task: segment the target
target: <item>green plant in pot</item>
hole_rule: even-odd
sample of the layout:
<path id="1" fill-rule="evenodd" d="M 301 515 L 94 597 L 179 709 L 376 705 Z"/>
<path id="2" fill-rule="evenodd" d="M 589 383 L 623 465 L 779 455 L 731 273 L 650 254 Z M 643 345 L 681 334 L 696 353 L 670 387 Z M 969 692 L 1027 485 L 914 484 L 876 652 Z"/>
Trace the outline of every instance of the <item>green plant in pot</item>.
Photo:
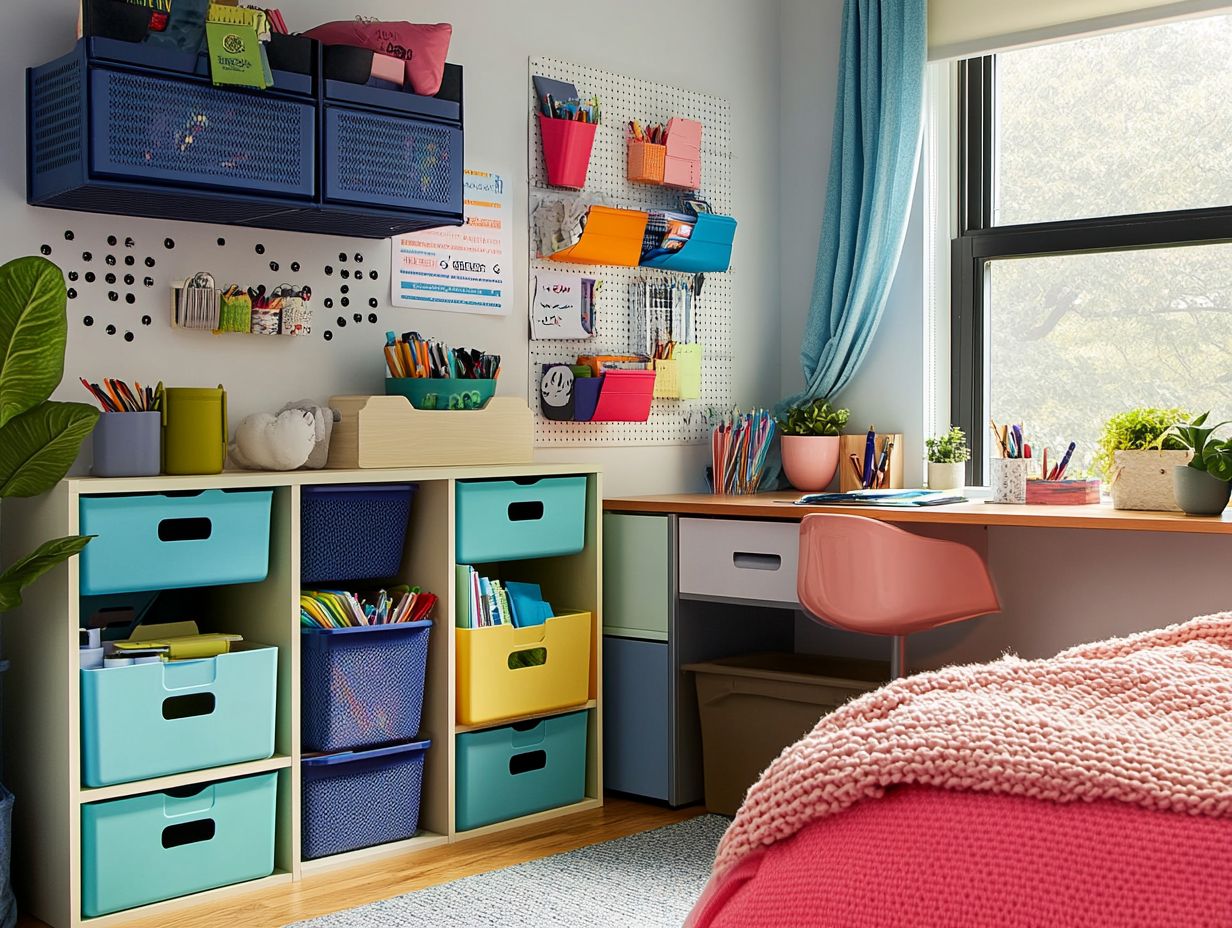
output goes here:
<path id="1" fill-rule="evenodd" d="M 51 489 L 64 477 L 100 413 L 90 405 L 48 401 L 62 379 L 67 336 L 66 289 L 62 273 L 55 265 L 41 257 L 24 257 L 0 266 L 0 498 L 37 496 Z M 80 551 L 90 539 L 76 536 L 50 540 L 0 571 L 0 614 L 21 605 L 21 591 L 46 572 Z M 0 785 L 0 927 L 9 928 L 16 923 L 16 907 L 9 878 L 12 795 Z"/>
<path id="2" fill-rule="evenodd" d="M 952 425 L 949 431 L 925 440 L 927 463 L 928 489 L 933 490 L 962 489 L 965 485 L 966 463 L 970 458 L 970 451 L 963 429 Z"/>
<path id="3" fill-rule="evenodd" d="M 806 492 L 813 492 L 825 489 L 833 480 L 838 466 L 840 435 L 849 418 L 849 410 L 835 407 L 827 400 L 820 398 L 788 408 L 776 421 L 782 437 L 781 442 L 783 471 L 794 488 Z"/>
<path id="4" fill-rule="evenodd" d="M 1171 432 L 1193 455 L 1188 464 L 1175 466 L 1172 473 L 1176 501 L 1183 511 L 1192 515 L 1219 515 L 1227 506 L 1232 493 L 1232 442 L 1213 437 L 1215 432 L 1227 423 L 1208 424 L 1209 412 L 1205 412 L 1187 423 L 1174 425 Z"/>
<path id="5" fill-rule="evenodd" d="M 1112 416 L 1106 423 L 1098 445 L 1093 468 L 1110 488 L 1114 508 L 1140 510 L 1178 510 L 1172 485 L 1172 468 L 1189 463 L 1191 453 L 1172 429 L 1175 424 L 1189 420 L 1191 415 L 1182 409 L 1141 407 Z"/>

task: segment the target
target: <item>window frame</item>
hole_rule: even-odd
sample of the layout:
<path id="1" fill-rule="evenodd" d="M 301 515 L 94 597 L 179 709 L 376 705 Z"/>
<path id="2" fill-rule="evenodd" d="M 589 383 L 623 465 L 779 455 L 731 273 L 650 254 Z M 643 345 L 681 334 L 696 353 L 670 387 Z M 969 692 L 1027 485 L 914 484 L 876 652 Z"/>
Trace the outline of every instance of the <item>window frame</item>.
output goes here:
<path id="1" fill-rule="evenodd" d="M 996 259 L 1093 253 L 1185 245 L 1232 243 L 1232 205 L 1227 206 L 1010 225 L 994 225 L 995 202 L 996 65 L 995 54 L 958 62 L 958 104 L 954 122 L 957 132 L 957 233 L 951 241 L 951 419 L 967 433 L 972 454 L 967 479 L 970 485 L 985 485 L 988 437 L 986 327 L 988 305 L 987 264 Z"/>

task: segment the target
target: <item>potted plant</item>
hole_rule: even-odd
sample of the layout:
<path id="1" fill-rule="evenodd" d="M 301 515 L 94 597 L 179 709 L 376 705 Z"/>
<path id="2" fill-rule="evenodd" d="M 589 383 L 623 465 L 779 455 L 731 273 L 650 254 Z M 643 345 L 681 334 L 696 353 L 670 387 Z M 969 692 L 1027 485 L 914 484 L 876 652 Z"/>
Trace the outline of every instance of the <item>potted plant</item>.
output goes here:
<path id="1" fill-rule="evenodd" d="M 806 492 L 815 492 L 826 488 L 834 478 L 838 466 L 840 434 L 849 417 L 849 410 L 834 407 L 825 399 L 819 398 L 808 402 L 790 407 L 776 421 L 782 436 L 781 447 L 784 473 L 794 488 Z"/>
<path id="2" fill-rule="evenodd" d="M 927 473 L 927 482 L 929 490 L 941 490 L 962 489 L 965 485 L 966 462 L 970 459 L 970 450 L 967 444 L 965 434 L 961 428 L 953 425 L 948 432 L 926 439 Z"/>
<path id="3" fill-rule="evenodd" d="M 1189 420 L 1191 415 L 1181 409 L 1141 407 L 1118 414 L 1108 419 L 1100 439 L 1093 464 L 1111 490 L 1113 506 L 1118 509 L 1179 511 L 1173 490 L 1172 467 L 1187 465 L 1193 454 L 1171 429 L 1175 424 Z"/>
<path id="4" fill-rule="evenodd" d="M 1232 442 L 1212 438 L 1213 433 L 1228 422 L 1207 425 L 1208 412 L 1200 415 L 1188 423 L 1175 425 L 1171 431 L 1193 455 L 1188 464 L 1175 466 L 1172 472 L 1175 498 L 1182 511 L 1192 515 L 1219 515 L 1227 507 L 1232 491 Z"/>
<path id="5" fill-rule="evenodd" d="M 100 413 L 90 405 L 48 401 L 62 379 L 67 335 L 66 288 L 60 269 L 42 257 L 26 257 L 0 266 L 0 497 L 37 497 L 56 485 L 76 459 L 82 441 L 90 433 Z M 80 551 L 90 539 L 76 536 L 51 540 L 0 572 L 0 614 L 21 605 L 21 590 L 49 570 Z M 0 785 L 0 926 L 8 928 L 16 923 L 16 909 L 7 867 L 11 856 L 11 816 L 13 796 Z"/>

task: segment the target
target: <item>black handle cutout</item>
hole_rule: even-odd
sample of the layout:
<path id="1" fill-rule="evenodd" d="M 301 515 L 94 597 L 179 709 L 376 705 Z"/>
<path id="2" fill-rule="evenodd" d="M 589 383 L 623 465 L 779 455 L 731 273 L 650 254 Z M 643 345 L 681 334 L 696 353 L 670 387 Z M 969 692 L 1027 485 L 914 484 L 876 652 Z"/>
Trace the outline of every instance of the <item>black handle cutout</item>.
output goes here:
<path id="1" fill-rule="evenodd" d="M 507 662 L 508 669 L 514 670 L 545 665 L 547 658 L 547 650 L 544 646 L 526 650 L 514 652 L 509 655 Z"/>
<path id="2" fill-rule="evenodd" d="M 744 552 L 733 552 L 733 563 L 737 568 L 773 571 L 779 570 L 782 564 L 782 556 L 775 554 L 771 554 Z"/>
<path id="3" fill-rule="evenodd" d="M 544 505 L 542 501 L 511 502 L 508 507 L 508 514 L 509 520 L 514 522 L 525 521 L 533 521 L 542 519 L 544 515 Z"/>
<path id="4" fill-rule="evenodd" d="M 172 825 L 165 828 L 162 833 L 162 846 L 166 849 L 208 841 L 214 838 L 216 833 L 216 822 L 211 818 L 196 821 Z"/>
<path id="5" fill-rule="evenodd" d="M 201 517 L 193 518 L 167 519 L 160 521 L 158 528 L 158 539 L 164 542 L 204 540 L 210 538 L 212 531 L 212 523 L 209 518 Z"/>
<path id="6" fill-rule="evenodd" d="M 194 784 L 171 788 L 164 791 L 164 794 L 173 798 L 190 798 L 200 794 L 212 785 L 208 783 L 203 784 Z"/>
<path id="7" fill-rule="evenodd" d="M 162 706 L 162 715 L 165 720 L 174 720 L 208 715 L 214 712 L 216 703 L 215 694 L 206 692 L 169 697 L 164 700 Z"/>
<path id="8" fill-rule="evenodd" d="M 511 776 L 543 769 L 546 765 L 546 752 L 542 749 L 513 756 L 509 762 L 509 771 Z"/>

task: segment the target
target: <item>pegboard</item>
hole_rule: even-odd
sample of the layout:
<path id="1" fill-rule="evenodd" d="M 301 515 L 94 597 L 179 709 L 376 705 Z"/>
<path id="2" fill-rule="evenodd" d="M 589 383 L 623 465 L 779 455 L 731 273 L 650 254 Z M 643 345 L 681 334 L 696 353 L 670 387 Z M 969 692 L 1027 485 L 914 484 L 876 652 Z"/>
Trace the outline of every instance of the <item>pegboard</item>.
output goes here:
<path id="1" fill-rule="evenodd" d="M 551 58 L 530 58 L 527 83 L 530 111 L 528 137 L 530 195 L 527 199 L 531 213 L 541 198 L 576 197 L 585 202 L 634 209 L 675 209 L 681 190 L 627 182 L 626 175 L 626 128 L 630 120 L 665 124 L 673 116 L 693 119 L 702 123 L 702 195 L 718 213 L 732 215 L 730 104 L 724 99 Z M 732 352 L 733 272 L 706 274 L 702 290 L 695 302 L 696 339 L 703 345 L 702 394 L 698 400 L 654 399 L 647 423 L 549 421 L 540 414 L 538 394 L 542 364 L 574 361 L 579 354 L 626 354 L 630 350 L 631 284 L 643 278 L 668 279 L 678 275 L 653 269 L 565 264 L 535 258 L 536 239 L 532 219 L 528 286 L 531 296 L 538 271 L 577 273 L 604 281 L 596 306 L 596 336 L 587 340 L 533 340 L 529 342 L 529 401 L 536 414 L 536 444 L 540 446 L 666 445 L 704 441 L 710 436 L 712 410 L 724 410 L 732 405 Z M 585 190 L 574 192 L 547 186 L 536 114 L 537 104 L 530 78 L 535 75 L 571 81 L 584 99 L 597 94 L 602 106 L 602 121 L 597 128 Z"/>

